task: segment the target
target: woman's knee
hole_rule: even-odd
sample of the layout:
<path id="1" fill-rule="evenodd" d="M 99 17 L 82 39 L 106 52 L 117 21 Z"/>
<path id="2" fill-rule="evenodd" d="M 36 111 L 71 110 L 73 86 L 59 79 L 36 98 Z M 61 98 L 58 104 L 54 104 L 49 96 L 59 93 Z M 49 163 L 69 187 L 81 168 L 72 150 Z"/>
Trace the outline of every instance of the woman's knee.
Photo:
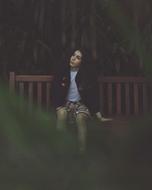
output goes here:
<path id="1" fill-rule="evenodd" d="M 58 110 L 57 111 L 57 118 L 60 119 L 66 119 L 67 117 L 67 112 L 66 108 L 62 108 Z"/>
<path id="2" fill-rule="evenodd" d="M 78 115 L 77 113 L 76 120 L 79 122 L 88 120 L 87 119 L 87 117 L 85 113 L 79 113 Z"/>

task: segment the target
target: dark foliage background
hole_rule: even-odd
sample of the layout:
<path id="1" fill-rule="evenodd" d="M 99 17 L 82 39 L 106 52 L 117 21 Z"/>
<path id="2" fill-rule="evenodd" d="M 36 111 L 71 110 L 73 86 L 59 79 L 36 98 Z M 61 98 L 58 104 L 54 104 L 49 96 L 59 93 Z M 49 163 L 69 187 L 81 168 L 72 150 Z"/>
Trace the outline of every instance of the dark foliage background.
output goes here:
<path id="1" fill-rule="evenodd" d="M 150 61 L 151 59 L 151 44 L 152 39 L 151 32 L 152 28 L 151 13 L 151 1 L 135 0 L 92 0 L 88 1 L 72 0 L 0 0 L 0 72 L 2 78 L 7 79 L 9 70 L 14 70 L 20 73 L 50 73 L 61 64 L 64 56 L 68 51 L 77 47 L 86 47 L 91 49 L 93 59 L 97 64 L 103 75 L 141 75 L 147 73 L 151 67 Z"/>

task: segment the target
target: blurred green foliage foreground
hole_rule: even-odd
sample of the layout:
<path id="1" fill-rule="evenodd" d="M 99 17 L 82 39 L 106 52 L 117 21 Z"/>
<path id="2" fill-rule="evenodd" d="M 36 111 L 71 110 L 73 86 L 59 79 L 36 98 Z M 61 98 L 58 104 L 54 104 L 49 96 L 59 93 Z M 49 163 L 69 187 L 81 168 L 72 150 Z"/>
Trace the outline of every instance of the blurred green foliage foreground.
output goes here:
<path id="1" fill-rule="evenodd" d="M 0 91 L 0 177 L 0 190 L 82 190 L 133 190 L 137 189 L 140 190 L 151 189 L 152 185 L 152 153 L 151 149 L 152 141 L 152 120 L 151 116 L 146 116 L 143 118 L 130 120 L 128 127 L 120 126 L 120 130 L 116 131 L 114 127 L 106 127 L 102 124 L 90 125 L 88 128 L 88 149 L 84 155 L 80 154 L 77 147 L 76 128 L 72 127 L 63 133 L 56 131 L 55 124 L 55 114 L 51 113 L 45 113 L 34 108 L 30 111 L 25 101 L 20 101 L 15 95 L 8 93 L 7 89 L 1 86 Z"/>

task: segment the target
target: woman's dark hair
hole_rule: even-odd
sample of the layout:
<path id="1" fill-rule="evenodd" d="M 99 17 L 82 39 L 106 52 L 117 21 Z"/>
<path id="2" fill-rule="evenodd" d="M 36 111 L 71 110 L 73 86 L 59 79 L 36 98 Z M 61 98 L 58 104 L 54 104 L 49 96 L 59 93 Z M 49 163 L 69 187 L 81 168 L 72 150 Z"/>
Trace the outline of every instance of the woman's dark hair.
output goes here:
<path id="1" fill-rule="evenodd" d="M 62 62 L 60 70 L 61 69 L 62 71 L 62 68 L 69 68 L 70 66 L 69 64 L 70 58 L 76 50 L 79 50 L 82 54 L 82 62 L 80 66 L 80 67 L 84 67 L 85 69 L 86 65 L 88 68 L 88 65 L 95 65 L 93 62 L 92 53 L 90 49 L 89 48 L 75 47 L 77 48 L 65 50 L 62 58 Z"/>
<path id="2" fill-rule="evenodd" d="M 90 64 L 88 65 L 93 64 L 92 54 L 90 49 L 84 48 L 83 49 L 79 49 L 82 54 L 82 65 L 87 65 Z"/>

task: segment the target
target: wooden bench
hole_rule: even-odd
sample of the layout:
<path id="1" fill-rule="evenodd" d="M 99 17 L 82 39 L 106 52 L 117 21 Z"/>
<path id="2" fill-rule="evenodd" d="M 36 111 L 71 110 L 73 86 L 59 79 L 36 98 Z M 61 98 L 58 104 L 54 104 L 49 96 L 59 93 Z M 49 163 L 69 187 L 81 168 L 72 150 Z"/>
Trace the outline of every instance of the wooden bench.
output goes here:
<path id="1" fill-rule="evenodd" d="M 100 93 L 100 103 L 102 113 L 107 116 L 115 115 L 116 116 L 120 116 L 137 115 L 146 113 L 152 111 L 152 81 L 147 79 L 143 77 L 99 77 Z M 25 96 L 29 103 L 30 104 L 34 103 L 41 107 L 42 107 L 48 111 L 51 105 L 51 83 L 53 79 L 53 76 L 47 75 L 18 75 L 14 72 L 10 72 L 9 79 L 9 86 L 10 90 L 17 92 L 21 96 Z"/>
<path id="2" fill-rule="evenodd" d="M 101 100 L 101 104 L 103 108 L 103 112 L 109 115 L 137 115 L 146 113 L 152 111 L 152 81 L 147 79 L 143 77 L 125 77 L 121 76 L 123 77 L 104 77 L 100 79 L 100 84 Z"/>
<path id="3" fill-rule="evenodd" d="M 16 92 L 20 96 L 25 97 L 29 104 L 34 104 L 34 103 L 39 107 L 41 108 L 42 107 L 48 111 L 50 111 L 49 110 L 51 103 L 51 83 L 53 79 L 53 76 L 47 75 L 16 75 L 15 72 L 10 72 L 9 77 L 9 89 L 12 91 Z"/>

